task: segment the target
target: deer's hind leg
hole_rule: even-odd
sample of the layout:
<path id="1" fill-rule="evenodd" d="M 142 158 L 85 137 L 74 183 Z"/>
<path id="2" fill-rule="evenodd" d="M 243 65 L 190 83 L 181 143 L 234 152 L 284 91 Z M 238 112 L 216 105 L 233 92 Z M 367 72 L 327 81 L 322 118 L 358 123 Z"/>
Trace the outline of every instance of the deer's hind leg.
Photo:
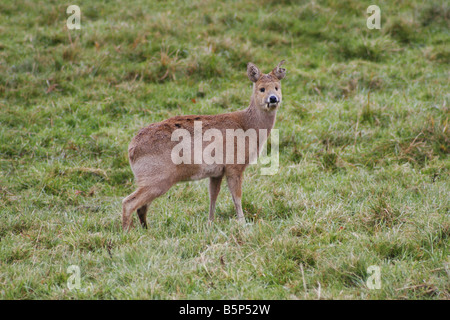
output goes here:
<path id="1" fill-rule="evenodd" d="M 134 192 L 125 198 L 122 203 L 123 207 L 122 218 L 122 224 L 123 230 L 127 230 L 131 227 L 132 223 L 132 213 L 137 210 L 138 212 L 138 216 L 142 225 L 146 228 L 146 218 L 148 206 L 154 199 L 162 195 L 168 191 L 172 184 L 162 183 L 156 183 L 151 186 L 141 186 Z"/>
<path id="2" fill-rule="evenodd" d="M 141 224 L 146 230 L 147 228 L 147 224 L 146 220 L 148 208 L 148 204 L 147 204 L 137 209 L 137 213 Z"/>

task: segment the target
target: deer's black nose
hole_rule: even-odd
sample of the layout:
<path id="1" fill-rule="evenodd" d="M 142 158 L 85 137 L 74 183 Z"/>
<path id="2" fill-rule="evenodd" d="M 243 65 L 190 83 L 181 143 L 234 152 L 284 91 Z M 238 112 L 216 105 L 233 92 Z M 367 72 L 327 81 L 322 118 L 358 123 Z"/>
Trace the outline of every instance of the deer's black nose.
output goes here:
<path id="1" fill-rule="evenodd" d="M 269 102 L 272 103 L 277 103 L 278 101 L 277 97 L 273 95 L 272 94 L 269 98 Z"/>

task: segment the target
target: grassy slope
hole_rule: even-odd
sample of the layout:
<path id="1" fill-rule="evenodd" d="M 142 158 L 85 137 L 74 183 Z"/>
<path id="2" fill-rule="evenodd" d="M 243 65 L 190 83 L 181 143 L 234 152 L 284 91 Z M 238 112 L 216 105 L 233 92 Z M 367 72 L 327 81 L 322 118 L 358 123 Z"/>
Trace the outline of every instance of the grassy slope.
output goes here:
<path id="1" fill-rule="evenodd" d="M 248 298 L 252 299 L 333 298 L 433 298 L 450 298 L 449 265 L 450 208 L 449 197 L 449 9 L 445 2 L 404 1 L 394 5 L 381 0 L 382 30 L 366 29 L 366 9 L 372 2 L 348 1 L 231 1 L 224 4 L 211 1 L 180 1 L 148 3 L 144 1 L 77 1 L 82 13 L 81 30 L 66 31 L 67 5 L 56 1 L 4 1 L 0 5 L 0 298 Z M 288 76 L 283 83 L 284 102 L 275 125 L 280 131 L 280 172 L 273 176 L 260 176 L 258 166 L 247 169 L 243 193 L 244 212 L 250 224 L 242 228 L 235 223 L 231 198 L 224 185 L 218 201 L 217 221 L 210 229 L 207 225 L 207 181 L 178 185 L 152 204 L 148 231 L 137 228 L 125 235 L 120 228 L 121 199 L 134 190 L 126 152 L 129 140 L 143 125 L 179 114 L 215 114 L 245 108 L 252 87 L 245 75 L 245 64 L 251 60 L 267 72 L 281 59 L 287 59 Z M 367 266 L 380 265 L 383 285 L 379 291 L 366 288 Z M 82 276 L 82 291 L 67 290 L 68 265 L 80 265 Z"/>

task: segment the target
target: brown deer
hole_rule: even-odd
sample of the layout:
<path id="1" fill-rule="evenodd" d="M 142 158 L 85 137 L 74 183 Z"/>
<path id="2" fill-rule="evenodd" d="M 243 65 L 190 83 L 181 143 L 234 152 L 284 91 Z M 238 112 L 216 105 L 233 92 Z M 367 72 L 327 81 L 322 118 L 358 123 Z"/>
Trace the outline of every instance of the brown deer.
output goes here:
<path id="1" fill-rule="evenodd" d="M 145 128 L 141 129 L 131 142 L 128 149 L 130 165 L 135 176 L 138 189 L 123 200 L 123 229 L 128 230 L 132 223 L 132 213 L 137 210 L 138 217 L 143 227 L 147 228 L 146 218 L 148 207 L 153 200 L 167 192 L 177 182 L 197 180 L 206 178 L 210 178 L 209 189 L 210 202 L 209 213 L 209 220 L 213 222 L 216 200 L 221 187 L 222 177 L 226 176 L 228 187 L 231 193 L 237 214 L 238 221 L 245 221 L 241 203 L 243 172 L 252 160 L 252 154 L 257 156 L 261 152 L 262 146 L 274 126 L 277 110 L 282 100 L 280 80 L 286 76 L 286 70 L 282 66 L 284 59 L 268 74 L 261 73 L 257 66 L 248 62 L 247 71 L 248 78 L 253 82 L 253 93 L 250 100 L 250 105 L 244 110 L 218 115 L 203 115 L 177 116 L 161 122 L 151 124 Z M 211 128 L 217 133 L 222 133 L 225 138 L 221 141 L 215 137 L 214 141 L 227 147 L 227 131 L 231 129 L 246 132 L 250 130 L 256 131 L 257 143 L 245 149 L 244 161 L 218 161 L 214 163 L 204 161 L 188 161 L 184 163 L 174 163 L 173 158 L 173 151 L 179 143 L 172 136 L 178 128 L 195 136 L 197 123 L 201 123 L 201 134 Z M 227 152 L 234 151 L 234 156 L 243 151 L 237 148 L 233 137 L 228 139 L 233 149 L 226 149 Z M 204 151 L 208 144 L 202 139 L 199 147 Z M 196 157 L 190 151 L 184 155 L 189 160 Z M 188 147 L 194 149 L 196 141 L 188 141 Z M 265 135 L 260 134 L 261 130 L 268 131 Z M 183 153 L 191 150 L 183 149 Z"/>

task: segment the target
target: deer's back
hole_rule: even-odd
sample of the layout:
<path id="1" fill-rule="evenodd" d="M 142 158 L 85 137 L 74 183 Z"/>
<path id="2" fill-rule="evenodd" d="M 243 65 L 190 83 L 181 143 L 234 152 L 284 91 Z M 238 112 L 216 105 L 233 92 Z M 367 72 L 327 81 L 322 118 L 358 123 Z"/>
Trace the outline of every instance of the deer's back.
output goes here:
<path id="1" fill-rule="evenodd" d="M 203 164 L 198 165 L 192 163 L 175 165 L 172 160 L 171 153 L 174 147 L 181 142 L 172 140 L 172 133 L 178 129 L 182 129 L 187 130 L 192 138 L 192 145 L 194 140 L 194 122 L 201 121 L 202 131 L 210 129 L 219 129 L 225 137 L 226 129 L 244 129 L 244 125 L 241 116 L 240 111 L 230 113 L 217 115 L 200 115 L 178 116 L 156 123 L 154 123 L 140 130 L 137 135 L 133 138 L 128 148 L 130 164 L 137 180 L 148 178 L 157 175 L 162 175 L 167 172 L 166 177 L 170 175 L 173 179 L 178 181 L 185 180 L 195 180 L 205 178 L 211 176 L 218 176 L 222 174 L 225 166 L 221 166 L 216 164 L 209 165 Z"/>

